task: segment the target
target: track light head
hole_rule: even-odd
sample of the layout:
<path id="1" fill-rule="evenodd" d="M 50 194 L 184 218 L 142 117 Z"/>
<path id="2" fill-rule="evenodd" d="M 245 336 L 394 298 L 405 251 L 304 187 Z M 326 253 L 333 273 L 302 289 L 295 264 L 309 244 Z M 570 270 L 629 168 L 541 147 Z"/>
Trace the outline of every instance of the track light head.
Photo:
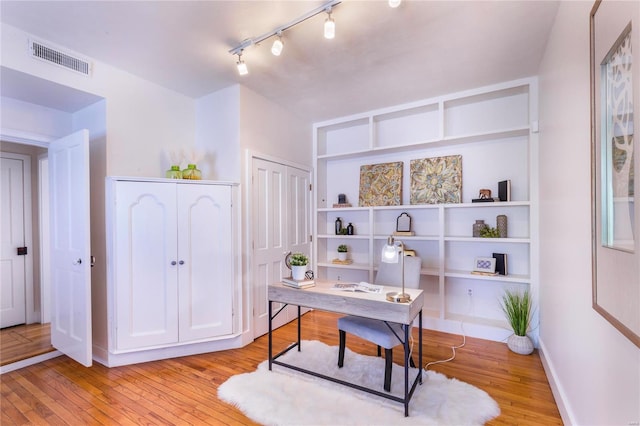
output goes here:
<path id="1" fill-rule="evenodd" d="M 242 59 L 242 51 L 238 52 L 238 57 L 237 68 L 239 75 L 243 76 L 248 74 L 248 69 L 246 64 Z"/>
<path id="2" fill-rule="evenodd" d="M 274 41 L 271 49 L 271 53 L 275 56 L 279 56 L 282 52 L 283 48 L 283 42 L 281 38 L 281 32 L 278 32 L 277 37 Z"/>
<path id="3" fill-rule="evenodd" d="M 327 39 L 334 39 L 335 37 L 335 21 L 332 19 L 331 14 L 331 8 L 330 6 L 327 10 L 328 17 L 326 19 L 324 25 L 324 37 Z"/>

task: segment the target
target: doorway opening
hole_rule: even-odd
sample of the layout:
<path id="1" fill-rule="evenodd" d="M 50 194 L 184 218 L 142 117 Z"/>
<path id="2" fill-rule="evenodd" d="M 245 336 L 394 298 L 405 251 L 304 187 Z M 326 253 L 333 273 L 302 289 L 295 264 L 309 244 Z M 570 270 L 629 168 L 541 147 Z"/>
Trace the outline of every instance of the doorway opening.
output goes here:
<path id="1" fill-rule="evenodd" d="M 0 354 L 0 366 L 6 365 L 56 350 L 51 346 L 50 329 L 50 304 L 47 266 L 48 254 L 48 204 L 46 199 L 48 175 L 46 167 L 47 161 L 47 149 L 40 144 L 34 145 L 10 142 L 3 140 L 0 148 L 3 158 L 15 156 L 29 160 L 28 177 L 24 184 L 29 186 L 24 192 L 29 198 L 25 204 L 27 211 L 22 211 L 25 233 L 28 237 L 25 241 L 26 253 L 31 259 L 22 266 L 24 270 L 19 284 L 24 295 L 24 312 L 19 314 L 20 318 L 3 325 L 0 334 L 1 347 Z M 2 286 L 12 285 L 7 274 L 3 274 Z M 4 231 L 2 237 L 4 243 L 7 237 Z M 8 179 L 4 172 L 1 178 Z"/>

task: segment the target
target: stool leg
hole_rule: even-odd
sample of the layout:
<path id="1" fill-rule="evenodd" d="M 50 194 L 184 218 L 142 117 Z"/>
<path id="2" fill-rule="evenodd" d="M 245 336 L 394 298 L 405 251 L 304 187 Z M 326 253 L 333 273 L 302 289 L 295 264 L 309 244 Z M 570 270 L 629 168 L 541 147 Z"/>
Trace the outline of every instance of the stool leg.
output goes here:
<path id="1" fill-rule="evenodd" d="M 385 349 L 385 367 L 384 390 L 390 392 L 391 379 L 392 371 L 392 362 L 393 360 L 392 349 Z"/>
<path id="2" fill-rule="evenodd" d="M 344 362 L 344 358 L 346 342 L 346 332 L 342 330 L 339 330 L 339 348 L 338 367 L 342 369 Z"/>
<path id="3" fill-rule="evenodd" d="M 380 357 L 381 355 L 381 348 L 378 344 L 377 349 L 377 356 Z"/>

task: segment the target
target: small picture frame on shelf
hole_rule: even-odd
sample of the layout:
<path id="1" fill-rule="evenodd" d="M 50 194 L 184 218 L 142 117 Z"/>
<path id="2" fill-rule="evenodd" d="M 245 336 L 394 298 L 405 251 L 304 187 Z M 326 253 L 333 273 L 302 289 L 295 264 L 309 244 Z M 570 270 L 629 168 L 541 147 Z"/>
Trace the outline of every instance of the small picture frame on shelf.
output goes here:
<path id="1" fill-rule="evenodd" d="M 476 257 L 474 263 L 474 267 L 473 271 L 476 272 L 486 273 L 490 274 L 494 274 L 495 272 L 496 259 L 492 257 L 491 258 L 485 257 Z"/>

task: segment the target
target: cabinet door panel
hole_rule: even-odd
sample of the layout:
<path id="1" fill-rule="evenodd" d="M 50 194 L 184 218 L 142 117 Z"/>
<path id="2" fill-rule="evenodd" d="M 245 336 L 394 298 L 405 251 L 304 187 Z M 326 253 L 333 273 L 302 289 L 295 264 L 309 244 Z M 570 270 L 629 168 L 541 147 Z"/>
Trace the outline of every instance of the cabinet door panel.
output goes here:
<path id="1" fill-rule="evenodd" d="M 229 186 L 206 185 L 178 185 L 178 245 L 179 261 L 185 262 L 179 266 L 179 283 L 180 341 L 196 340 L 229 334 L 232 332 L 232 316 L 234 276 L 234 242 L 232 238 L 231 191 Z"/>
<path id="2" fill-rule="evenodd" d="M 177 261 L 176 251 L 177 243 L 176 231 L 175 188 L 174 184 L 134 182 L 118 182 L 116 192 L 116 241 L 115 245 L 117 348 L 121 350 L 173 343 L 178 341 L 177 282 L 178 265 L 171 265 L 172 261 Z"/>

